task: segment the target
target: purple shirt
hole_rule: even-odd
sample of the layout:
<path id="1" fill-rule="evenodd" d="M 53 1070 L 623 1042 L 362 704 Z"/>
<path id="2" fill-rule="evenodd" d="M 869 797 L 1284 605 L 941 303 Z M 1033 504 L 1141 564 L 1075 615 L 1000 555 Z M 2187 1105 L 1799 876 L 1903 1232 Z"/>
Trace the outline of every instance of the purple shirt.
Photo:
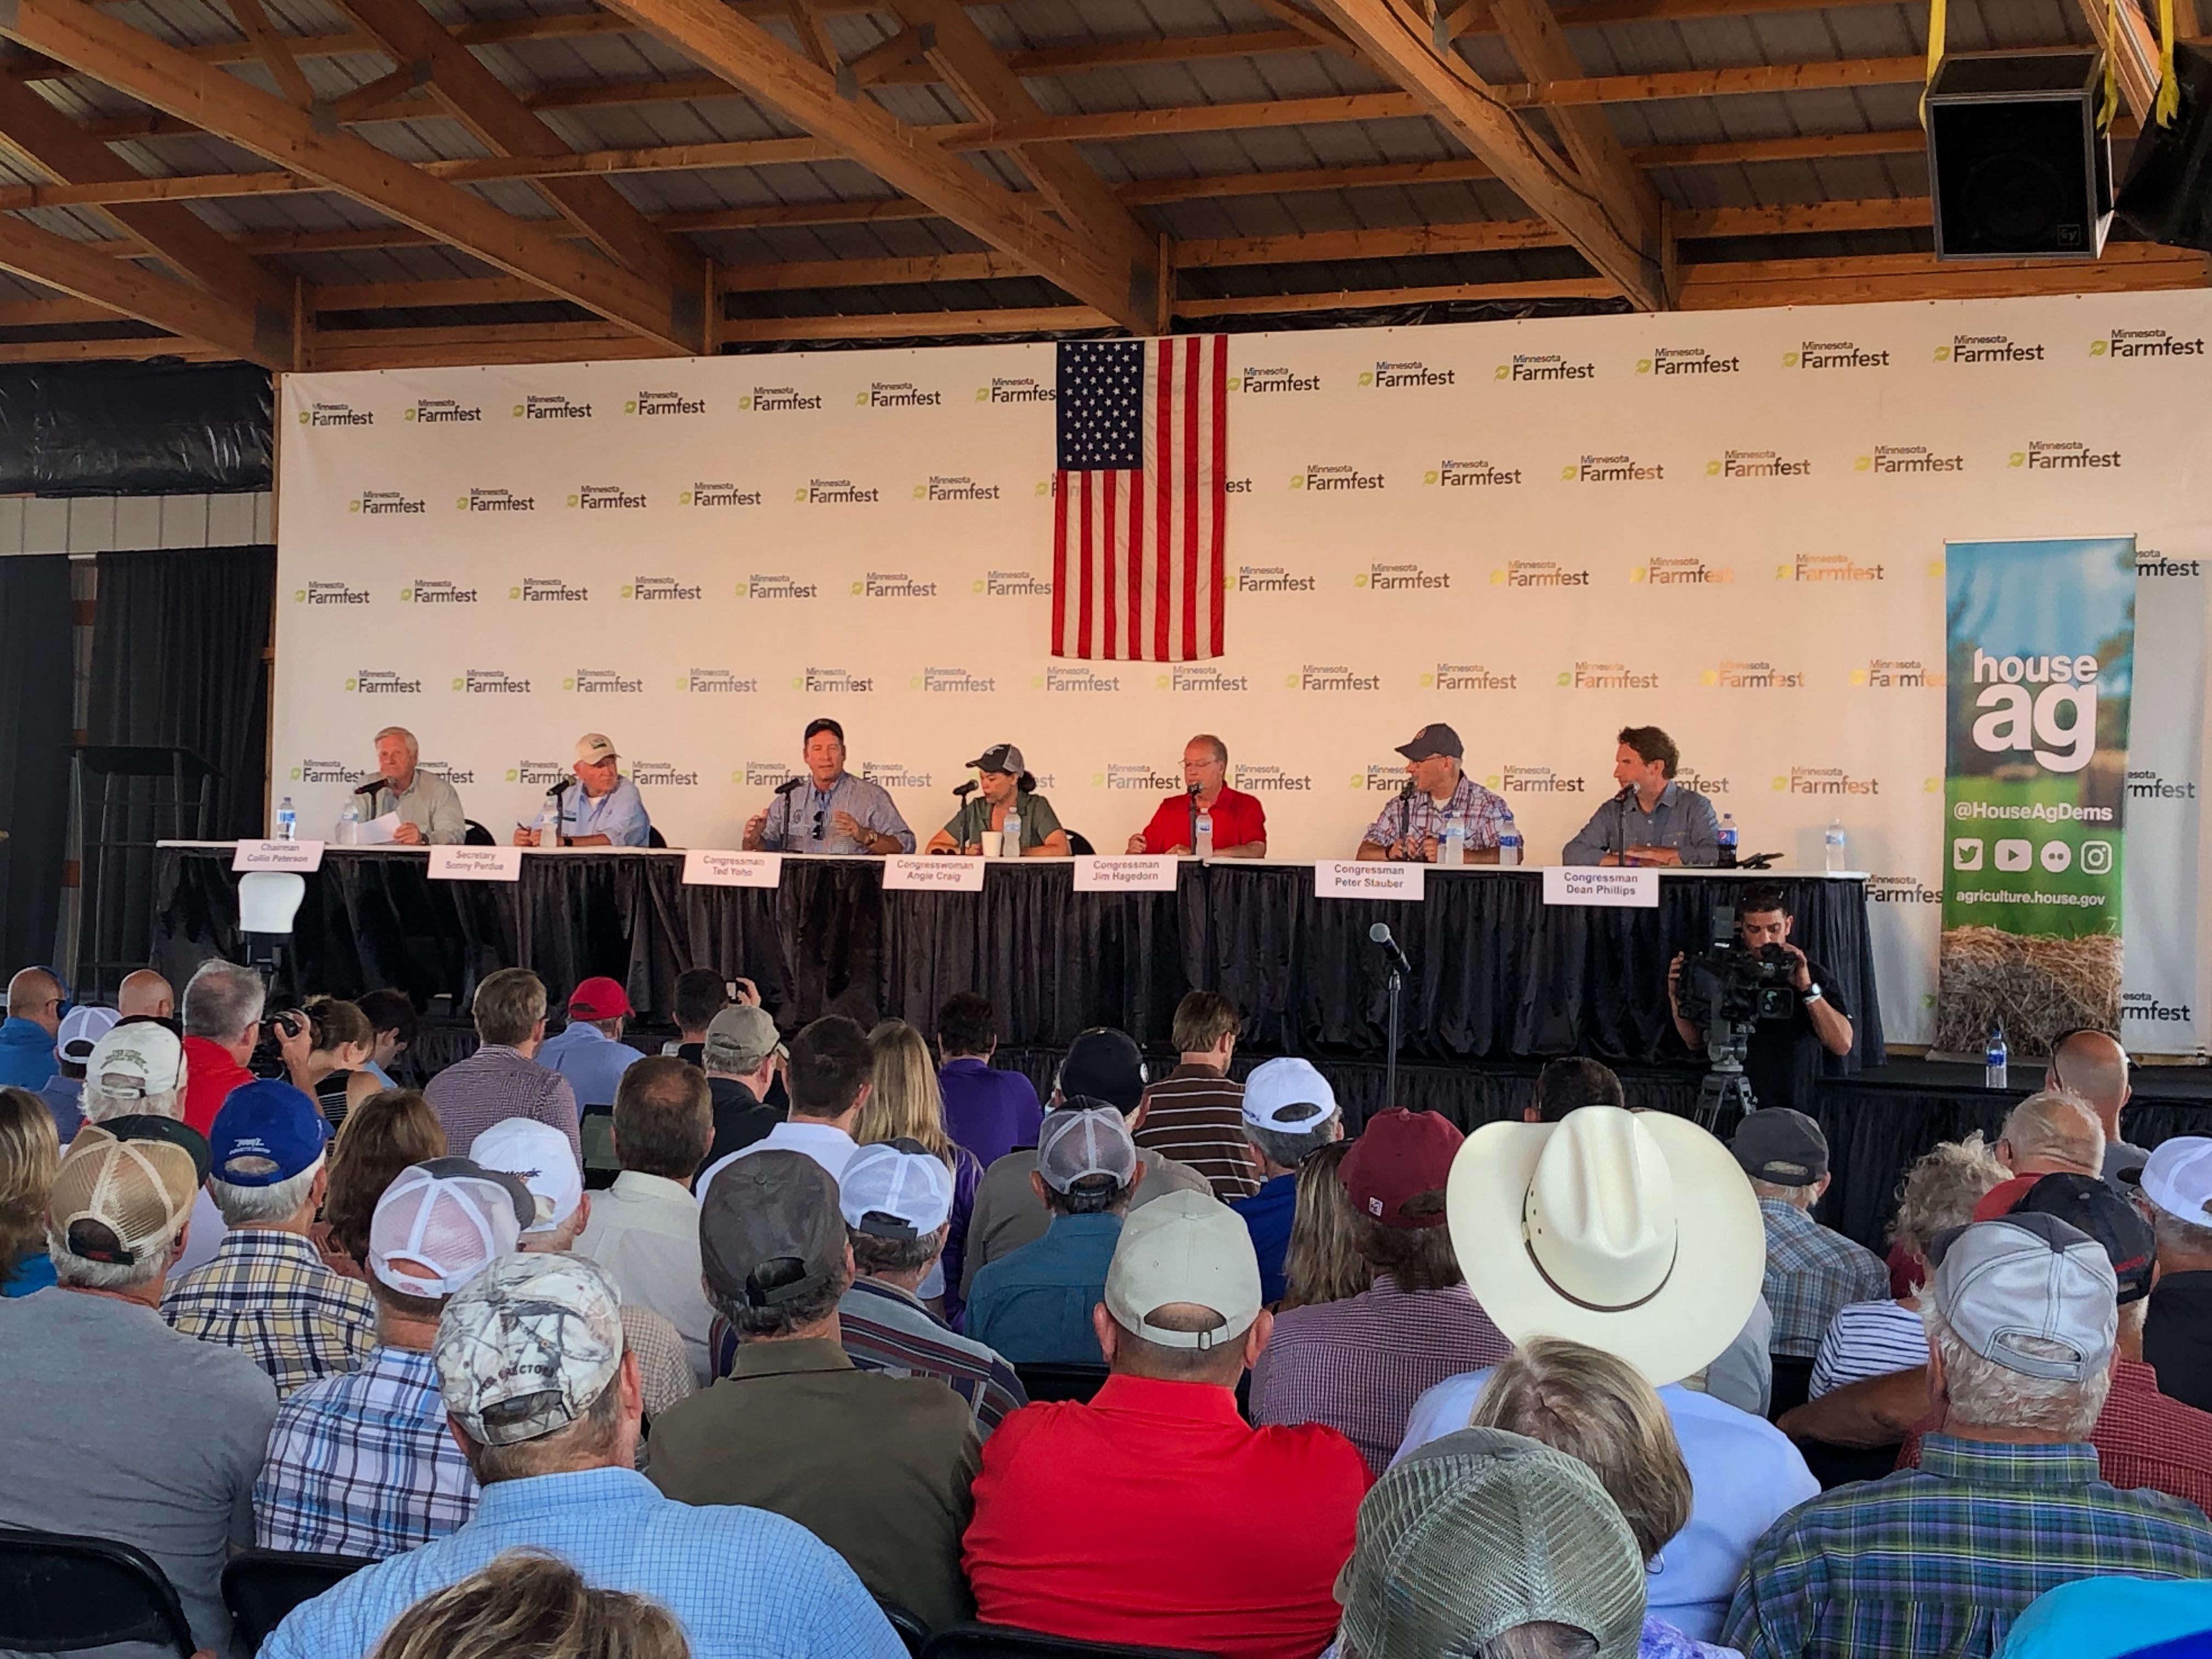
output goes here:
<path id="1" fill-rule="evenodd" d="M 1034 1085 L 1022 1073 L 994 1069 L 981 1058 L 963 1056 L 942 1065 L 939 1075 L 946 1132 L 987 1167 L 1008 1152 L 1036 1146 L 1043 1111 Z"/>

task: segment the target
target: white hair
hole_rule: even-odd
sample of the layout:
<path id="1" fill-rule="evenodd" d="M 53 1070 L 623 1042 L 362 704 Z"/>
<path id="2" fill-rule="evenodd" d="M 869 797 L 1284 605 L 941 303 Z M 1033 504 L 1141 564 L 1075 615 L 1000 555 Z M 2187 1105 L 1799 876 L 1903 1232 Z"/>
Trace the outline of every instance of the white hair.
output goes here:
<path id="1" fill-rule="evenodd" d="M 325 1160 L 319 1157 L 310 1167 L 283 1181 L 265 1186 L 240 1186 L 210 1176 L 206 1186 L 228 1227 L 235 1228 L 282 1223 L 295 1215 L 307 1202 L 315 1180 L 324 1169 Z"/>
<path id="2" fill-rule="evenodd" d="M 2172 1253 L 2195 1255 L 2212 1255 L 2212 1227 L 2185 1220 L 2146 1199 L 2144 1206 L 2148 1212 L 2159 1249 Z"/>
<path id="3" fill-rule="evenodd" d="M 1817 1199 L 1820 1183 L 1817 1182 L 1799 1185 L 1787 1185 L 1752 1178 L 1750 1184 L 1757 1198 L 1787 1203 L 1802 1211 L 1809 1212 Z"/>
<path id="4" fill-rule="evenodd" d="M 2054 1434 L 2070 1441 L 2087 1440 L 2101 1412 L 2111 1385 L 2110 1366 L 2100 1366 L 2080 1381 L 2031 1376 L 1981 1356 L 1956 1334 L 1930 1300 L 1923 1313 L 1924 1324 L 1944 1367 L 1946 1389 L 1954 1417 L 1967 1422 Z M 2071 1358 L 2073 1348 L 2049 1339 L 2021 1335 L 2010 1339 L 2027 1357 Z"/>
<path id="5" fill-rule="evenodd" d="M 180 1120 L 185 1116 L 184 1106 L 187 1079 L 181 1064 L 176 1086 L 172 1090 L 123 1095 L 109 1094 L 96 1079 L 87 1078 L 79 1101 L 80 1112 L 85 1122 L 97 1124 L 116 1117 L 131 1115 L 148 1115 Z"/>
<path id="6" fill-rule="evenodd" d="M 183 1033 L 222 1042 L 232 1042 L 260 1018 L 265 1000 L 265 988 L 256 969 L 216 957 L 203 963 L 187 984 L 181 1004 Z"/>
<path id="7" fill-rule="evenodd" d="M 2059 1162 L 2081 1173 L 2094 1176 L 2100 1174 L 2106 1139 L 2101 1121 L 2088 1102 L 2069 1091 L 2052 1089 L 2034 1093 L 2013 1108 L 2002 1126 L 2001 1139 L 2009 1146 L 2016 1170 L 2019 1164 L 2030 1161 Z"/>
<path id="8" fill-rule="evenodd" d="M 58 1284 L 80 1289 L 118 1291 L 136 1290 L 164 1276 L 174 1255 L 173 1242 L 158 1252 L 143 1254 L 140 1260 L 128 1264 L 96 1261 L 76 1255 L 66 1248 L 66 1234 L 57 1232 L 50 1224 L 46 1232 L 48 1253 Z"/>
<path id="9" fill-rule="evenodd" d="M 419 744 L 415 734 L 406 728 L 396 726 L 389 726 L 377 732 L 373 741 L 380 743 L 387 737 L 395 737 L 404 740 L 410 758 L 419 757 Z"/>

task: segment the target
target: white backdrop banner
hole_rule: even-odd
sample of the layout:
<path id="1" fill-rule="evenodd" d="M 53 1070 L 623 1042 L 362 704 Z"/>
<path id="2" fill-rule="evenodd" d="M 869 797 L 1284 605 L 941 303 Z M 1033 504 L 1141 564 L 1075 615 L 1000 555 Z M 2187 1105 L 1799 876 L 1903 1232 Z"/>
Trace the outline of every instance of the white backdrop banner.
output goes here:
<path id="1" fill-rule="evenodd" d="M 371 733 L 400 723 L 502 841 L 565 770 L 580 732 L 606 731 L 670 842 L 726 848 L 796 765 L 804 722 L 825 713 L 844 722 L 852 768 L 885 784 L 922 839 L 950 817 L 963 762 L 1000 739 L 1020 744 L 1062 821 L 1112 854 L 1180 781 L 1180 748 L 1197 731 L 1227 740 L 1236 783 L 1266 802 L 1274 856 L 1344 858 L 1403 774 L 1392 746 L 1431 720 L 1458 727 L 1470 771 L 1514 805 L 1534 863 L 1547 863 L 1607 794 L 1616 728 L 1656 722 L 1680 743 L 1684 778 L 1740 823 L 1744 848 L 1814 868 L 1832 818 L 1871 883 L 1888 1035 L 1907 1043 L 1931 1034 L 1942 848 L 1944 541 L 2134 535 L 2140 550 L 2123 1033 L 2138 1052 L 2192 1053 L 2207 1041 L 2201 806 L 2212 489 L 2200 452 L 2212 294 L 2176 293 L 1237 336 L 1231 340 L 1226 654 L 1202 665 L 1086 664 L 1049 657 L 1054 352 L 1050 344 L 286 377 L 283 389 L 276 777 L 319 834 L 372 763 Z"/>

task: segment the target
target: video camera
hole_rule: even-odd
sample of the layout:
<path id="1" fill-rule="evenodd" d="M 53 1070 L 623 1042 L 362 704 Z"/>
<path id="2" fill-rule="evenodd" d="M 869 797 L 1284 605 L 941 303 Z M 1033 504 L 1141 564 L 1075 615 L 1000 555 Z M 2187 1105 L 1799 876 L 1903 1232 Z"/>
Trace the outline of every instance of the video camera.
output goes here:
<path id="1" fill-rule="evenodd" d="M 1753 951 L 1737 937 L 1735 908 L 1723 905 L 1713 908 L 1711 941 L 1703 951 L 1686 957 L 1677 995 L 1683 1018 L 1711 1033 L 1727 1024 L 1789 1018 L 1797 1003 L 1793 987 L 1795 961 L 1781 946 L 1771 944 Z"/>
<path id="2" fill-rule="evenodd" d="M 281 1047 L 282 1039 L 314 1028 L 315 1021 L 304 1009 L 289 1006 L 272 1012 L 263 1020 L 254 1051 L 247 1061 L 247 1070 L 261 1079 L 283 1079 L 287 1075 Z"/>

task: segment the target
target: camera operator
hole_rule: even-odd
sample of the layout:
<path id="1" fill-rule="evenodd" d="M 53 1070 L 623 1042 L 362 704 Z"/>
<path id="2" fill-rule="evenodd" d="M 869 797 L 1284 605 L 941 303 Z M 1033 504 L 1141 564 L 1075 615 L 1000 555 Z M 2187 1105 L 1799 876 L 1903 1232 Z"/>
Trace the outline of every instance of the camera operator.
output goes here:
<path id="1" fill-rule="evenodd" d="M 1758 953 L 1777 949 L 1790 963 L 1790 984 L 1796 1003 L 1786 1018 L 1761 1018 L 1752 1024 L 1744 1060 L 1744 1073 L 1759 1106 L 1810 1109 L 1821 1048 L 1838 1056 L 1849 1053 L 1854 1034 L 1849 1013 L 1832 987 L 1832 975 L 1789 939 L 1793 919 L 1786 895 L 1779 886 L 1765 884 L 1747 890 L 1741 902 L 1736 935 L 1743 948 Z M 1685 957 L 1678 952 L 1669 966 L 1668 989 L 1674 1024 L 1685 1043 L 1702 1054 L 1707 1034 L 1683 1016 L 1680 999 Z"/>

